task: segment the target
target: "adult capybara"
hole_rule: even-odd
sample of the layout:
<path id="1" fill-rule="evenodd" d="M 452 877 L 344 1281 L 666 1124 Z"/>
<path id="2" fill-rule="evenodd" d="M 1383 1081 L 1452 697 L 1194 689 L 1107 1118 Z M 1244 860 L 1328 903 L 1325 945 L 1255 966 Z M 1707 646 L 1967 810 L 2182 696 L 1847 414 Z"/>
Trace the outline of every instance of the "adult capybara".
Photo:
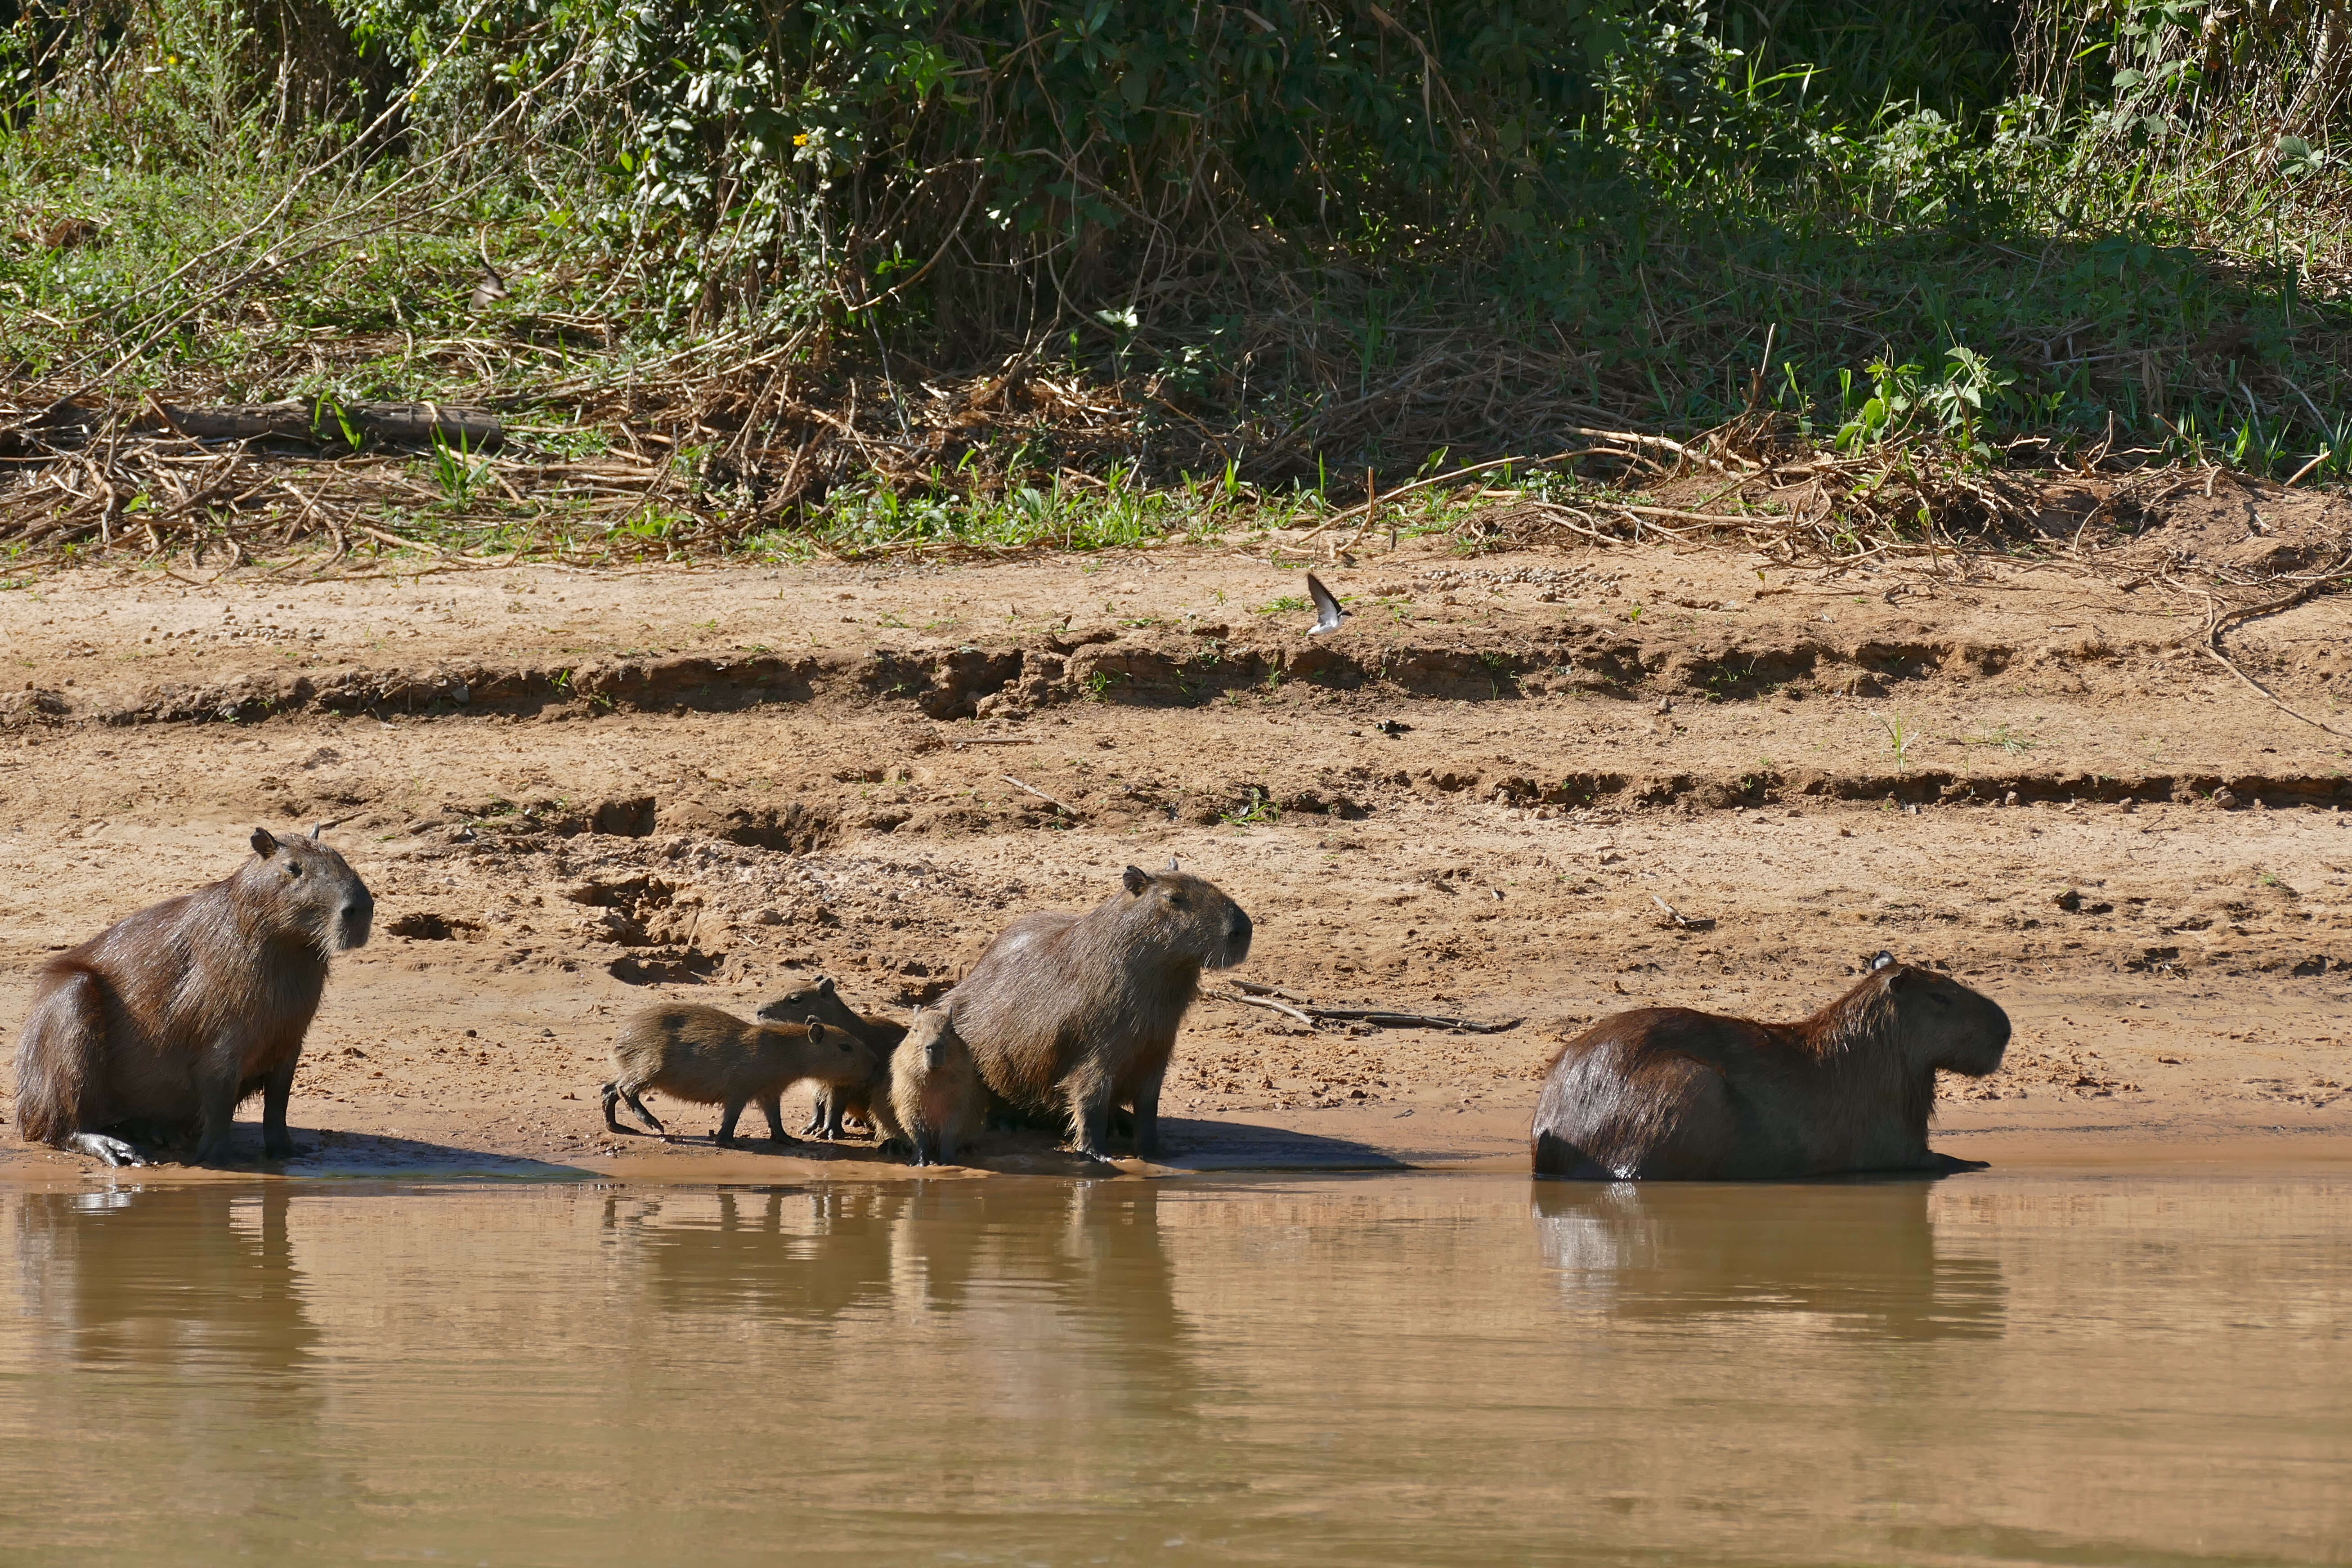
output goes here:
<path id="1" fill-rule="evenodd" d="M 1174 859 L 1161 874 L 1126 867 L 1121 889 L 1088 913 L 1041 912 L 1025 915 L 1006 927 L 945 1000 L 989 1089 L 1018 1109 L 1064 1114 L 1078 1153 L 1102 1159 L 1108 1119 L 1115 1102 L 1132 1106 L 1138 1154 L 1158 1152 L 1158 1098 L 1181 1019 L 1197 994 L 1201 970 L 1228 968 L 1245 960 L 1253 935 L 1249 916 L 1208 880 L 1178 871 Z"/>
<path id="2" fill-rule="evenodd" d="M 164 1142 L 195 1132 L 197 1163 L 215 1163 L 227 1156 L 236 1106 L 257 1090 L 264 1095 L 264 1148 L 268 1158 L 285 1158 L 296 1152 L 286 1121 L 293 1075 L 335 952 L 360 947 L 369 939 L 373 898 L 341 856 L 313 835 L 282 839 L 257 827 L 250 837 L 255 856 L 229 878 L 133 913 L 92 939 L 49 960 L 39 972 L 16 1059 L 19 1121 L 27 1139 L 91 1154 L 111 1165 L 148 1163 L 132 1137 Z"/>
<path id="3" fill-rule="evenodd" d="M 603 1110 L 609 1130 L 625 1131 L 614 1112 L 622 1100 L 656 1134 L 667 1131 L 638 1098 L 651 1089 L 688 1102 L 724 1106 L 716 1142 L 731 1143 L 739 1117 L 747 1103 L 759 1102 L 774 1142 L 788 1142 L 780 1113 L 782 1092 L 803 1079 L 836 1086 L 865 1086 L 885 1074 L 885 1062 L 861 1037 L 813 1018 L 801 1023 L 747 1023 L 716 1008 L 691 1005 L 666 1005 L 644 1009 L 627 1018 L 614 1048 L 614 1079 L 602 1087 Z"/>
<path id="4" fill-rule="evenodd" d="M 755 1016 L 761 1020 L 777 1022 L 814 1017 L 865 1039 L 887 1063 L 908 1026 L 882 1016 L 857 1013 L 838 994 L 831 977 L 820 977 L 760 1006 Z M 874 1094 L 887 1094 L 887 1083 L 877 1079 L 871 1093 L 864 1086 L 838 1089 L 821 1085 L 814 1095 L 811 1119 L 802 1134 L 830 1141 L 845 1136 L 845 1118 L 855 1117 L 874 1126 Z"/>
<path id="5" fill-rule="evenodd" d="M 891 1059 L 888 1095 L 875 1101 L 876 1123 L 886 1141 L 904 1143 L 915 1166 L 947 1163 L 979 1132 L 985 1096 L 970 1047 L 958 1032 L 947 1007 L 918 1008 Z"/>
<path id="6" fill-rule="evenodd" d="M 1998 1069 L 2011 1030 L 2006 1014 L 1989 998 L 1946 977 L 1901 964 L 1882 952 L 1870 973 L 1839 1000 L 1798 1023 L 1770 1024 L 1672 1008 L 1638 1009 L 1608 1016 L 1568 1043 L 1552 1061 L 1535 1116 L 1530 1145 L 1537 1174 L 1605 1180 L 1785 1178 L 1857 1171 L 1948 1171 L 1970 1164 L 1931 1153 L 1926 1142 L 1938 1068 L 1979 1077 Z"/>

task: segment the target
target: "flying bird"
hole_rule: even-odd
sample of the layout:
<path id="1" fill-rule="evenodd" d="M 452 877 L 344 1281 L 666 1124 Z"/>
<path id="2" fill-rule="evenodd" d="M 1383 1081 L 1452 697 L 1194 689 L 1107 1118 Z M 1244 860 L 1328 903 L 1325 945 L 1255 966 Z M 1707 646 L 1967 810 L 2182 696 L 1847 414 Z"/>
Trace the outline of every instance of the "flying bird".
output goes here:
<path id="1" fill-rule="evenodd" d="M 1339 601 L 1312 573 L 1307 574 L 1307 586 L 1318 616 L 1317 624 L 1309 632 L 1309 636 L 1325 634 L 1340 629 L 1343 615 Z"/>

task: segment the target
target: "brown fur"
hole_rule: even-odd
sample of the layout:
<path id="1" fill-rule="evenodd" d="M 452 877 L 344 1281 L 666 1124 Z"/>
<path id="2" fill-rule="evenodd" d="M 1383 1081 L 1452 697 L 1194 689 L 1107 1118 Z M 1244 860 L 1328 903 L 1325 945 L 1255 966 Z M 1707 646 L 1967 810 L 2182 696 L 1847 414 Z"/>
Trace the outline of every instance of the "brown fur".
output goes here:
<path id="1" fill-rule="evenodd" d="M 856 1013 L 839 996 L 831 977 L 821 977 L 762 1005 L 755 1016 L 765 1022 L 813 1017 L 862 1037 L 877 1053 L 884 1069 L 870 1085 L 848 1087 L 820 1086 L 814 1097 L 811 1119 L 802 1134 L 829 1141 L 845 1136 L 845 1120 L 851 1117 L 876 1127 L 875 1108 L 877 1100 L 887 1096 L 887 1065 L 908 1026 L 884 1016 Z"/>
<path id="2" fill-rule="evenodd" d="M 813 1018 L 802 1023 L 746 1023 L 719 1009 L 688 1004 L 645 1008 L 626 1020 L 613 1052 L 615 1078 L 601 1088 L 604 1118 L 612 1131 L 625 1131 L 615 1117 L 615 1105 L 623 1100 L 656 1134 L 667 1131 L 638 1098 L 651 1089 L 691 1103 L 721 1104 L 725 1111 L 715 1142 L 731 1143 L 740 1112 L 749 1102 L 759 1102 L 774 1142 L 789 1142 L 781 1120 L 781 1095 L 793 1085 L 810 1079 L 824 1084 L 864 1085 L 880 1071 L 876 1054 L 862 1038 Z"/>
<path id="3" fill-rule="evenodd" d="M 957 1153 L 978 1134 L 985 1096 L 971 1050 L 957 1031 L 947 1008 L 918 1009 L 891 1058 L 888 1097 L 876 1103 L 877 1125 L 887 1141 L 905 1144 L 914 1165 L 952 1163 Z"/>
<path id="4" fill-rule="evenodd" d="M 1246 957 L 1253 932 L 1248 916 L 1204 879 L 1178 872 L 1172 860 L 1160 875 L 1126 868 L 1122 888 L 1088 913 L 1041 912 L 1024 916 L 1006 927 L 946 1000 L 989 1090 L 1023 1110 L 1062 1112 L 1078 1153 L 1101 1158 L 1110 1110 L 1116 1102 L 1133 1107 L 1137 1153 L 1156 1153 L 1158 1098 L 1181 1020 L 1196 995 L 1202 969 L 1235 966 Z"/>
<path id="5" fill-rule="evenodd" d="M 94 1154 L 110 1164 L 146 1163 L 146 1156 L 119 1131 L 165 1142 L 194 1131 L 197 1163 L 215 1163 L 228 1156 L 236 1107 L 257 1091 L 264 1095 L 264 1146 L 271 1159 L 296 1152 L 285 1121 L 296 1064 L 321 995 L 331 952 L 364 944 L 373 921 L 373 898 L 340 855 L 312 837 L 280 839 L 257 827 L 250 839 L 257 854 L 229 878 L 134 913 L 89 941 L 49 960 L 38 973 L 16 1060 L 19 1120 L 27 1139 Z"/>
<path id="6" fill-rule="evenodd" d="M 1948 978 L 1887 961 L 1835 1002 L 1800 1022 L 1775 1025 L 1681 1009 L 1640 1009 L 1606 1017 L 1564 1046 L 1549 1068 L 1530 1137 L 1536 1173 L 1603 1180 L 1783 1178 L 1864 1170 L 1949 1170 L 1964 1164 L 1930 1152 L 1927 1141 L 1938 1068 L 1978 1077 L 1998 1069 L 2011 1032 L 2007 1016 L 1990 999 Z"/>

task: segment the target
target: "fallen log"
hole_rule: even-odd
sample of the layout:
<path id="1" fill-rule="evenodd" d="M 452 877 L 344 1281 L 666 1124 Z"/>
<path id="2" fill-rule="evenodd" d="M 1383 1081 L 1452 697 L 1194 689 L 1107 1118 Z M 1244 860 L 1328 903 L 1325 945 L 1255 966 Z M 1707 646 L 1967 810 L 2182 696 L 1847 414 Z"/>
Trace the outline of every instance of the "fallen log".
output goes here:
<path id="1" fill-rule="evenodd" d="M 262 405 L 195 407 L 159 404 L 165 423 L 177 433 L 200 440 L 288 439 L 360 449 L 369 447 L 427 447 L 437 442 L 466 452 L 495 451 L 503 442 L 503 423 L 494 413 L 433 403 L 348 402 L 321 398 Z"/>

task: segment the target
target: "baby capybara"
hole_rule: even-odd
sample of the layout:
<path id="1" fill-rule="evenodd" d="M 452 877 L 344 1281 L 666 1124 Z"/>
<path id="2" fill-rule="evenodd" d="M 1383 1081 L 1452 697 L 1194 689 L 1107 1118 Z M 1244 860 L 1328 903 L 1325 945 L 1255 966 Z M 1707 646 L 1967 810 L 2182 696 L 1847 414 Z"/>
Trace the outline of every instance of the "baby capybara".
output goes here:
<path id="1" fill-rule="evenodd" d="M 229 878 L 139 911 L 41 966 L 16 1058 L 18 1118 L 27 1139 L 93 1155 L 110 1165 L 148 1163 L 131 1136 L 166 1142 L 194 1131 L 196 1163 L 215 1163 L 228 1155 L 236 1106 L 257 1090 L 264 1096 L 264 1149 L 272 1159 L 296 1152 L 286 1121 L 291 1085 L 304 1039 L 319 1005 L 332 952 L 360 947 L 371 934 L 373 898 L 341 856 L 313 835 L 282 839 L 257 827 L 250 837 L 255 855 Z"/>
<path id="2" fill-rule="evenodd" d="M 609 1130 L 625 1131 L 615 1117 L 616 1103 L 625 1102 L 656 1134 L 667 1131 L 644 1105 L 639 1095 L 651 1089 L 688 1102 L 722 1105 L 723 1116 L 715 1142 L 730 1144 L 745 1105 L 759 1102 L 774 1142 L 788 1142 L 780 1113 L 782 1092 L 805 1079 L 837 1086 L 866 1086 L 886 1070 L 878 1056 L 863 1039 L 813 1017 L 802 1023 L 747 1023 L 714 1007 L 669 1004 L 645 1009 L 628 1018 L 614 1048 L 614 1079 L 602 1087 L 604 1114 Z"/>
<path id="3" fill-rule="evenodd" d="M 1535 1116 L 1530 1146 L 1536 1174 L 1605 1180 L 1786 1178 L 1861 1171 L 1949 1171 L 1969 1164 L 1930 1152 L 1927 1141 L 1937 1069 L 1980 1077 L 1999 1068 L 2011 1028 L 2004 1012 L 1989 998 L 1949 979 L 1881 954 L 1872 972 L 1844 995 L 1807 1019 L 1775 1025 L 1675 1008 L 1640 1009 L 1610 1016 L 1569 1042 L 1552 1061 Z"/>
<path id="4" fill-rule="evenodd" d="M 785 1021 L 813 1017 L 862 1037 L 886 1064 L 907 1031 L 907 1026 L 881 1016 L 857 1013 L 839 995 L 831 977 L 820 977 L 760 1006 L 755 1016 L 761 1021 Z M 802 1135 L 834 1141 L 845 1136 L 845 1118 L 855 1117 L 873 1126 L 875 1096 L 887 1094 L 887 1075 L 869 1086 L 843 1088 L 820 1085 L 814 1094 L 811 1118 Z"/>
<path id="5" fill-rule="evenodd" d="M 972 1056 L 946 1007 L 918 1008 L 891 1059 L 887 1096 L 875 1102 L 877 1126 L 887 1142 L 901 1142 L 908 1149 L 910 1163 L 919 1166 L 953 1163 L 955 1155 L 978 1134 L 985 1096 Z"/>
<path id="6" fill-rule="evenodd" d="M 1132 1106 L 1138 1154 L 1158 1152 L 1158 1099 L 1181 1020 L 1196 995 L 1201 970 L 1229 968 L 1245 960 L 1253 934 L 1249 917 L 1210 881 L 1178 870 L 1173 858 L 1161 874 L 1126 867 L 1122 888 L 1089 913 L 1033 912 L 1009 924 L 945 1000 L 989 1089 L 1018 1109 L 1065 1115 L 1077 1152 L 1102 1159 L 1108 1120 L 1115 1102 Z"/>

